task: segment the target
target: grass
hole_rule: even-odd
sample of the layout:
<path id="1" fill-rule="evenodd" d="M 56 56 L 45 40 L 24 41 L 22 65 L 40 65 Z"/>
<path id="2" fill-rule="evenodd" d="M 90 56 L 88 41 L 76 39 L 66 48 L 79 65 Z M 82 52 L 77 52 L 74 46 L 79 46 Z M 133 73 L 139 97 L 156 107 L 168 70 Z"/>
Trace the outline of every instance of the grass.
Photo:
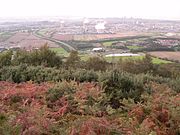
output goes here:
<path id="1" fill-rule="evenodd" d="M 162 64 L 173 63 L 171 61 L 163 60 L 158 58 L 154 58 L 153 56 L 152 61 L 154 64 Z"/>
<path id="2" fill-rule="evenodd" d="M 37 32 L 41 35 L 45 35 L 48 31 L 47 27 L 46 29 L 42 29 Z"/>
<path id="3" fill-rule="evenodd" d="M 51 48 L 49 49 L 57 53 L 57 55 L 69 56 L 68 55 L 69 53 L 64 49 L 62 48 Z"/>
<path id="4" fill-rule="evenodd" d="M 118 56 L 116 57 L 105 57 L 105 59 L 109 62 L 116 62 L 120 60 L 120 59 L 125 60 L 129 59 L 134 60 L 141 60 L 145 57 L 143 56 Z"/>
<path id="5" fill-rule="evenodd" d="M 128 49 L 134 50 L 139 49 L 144 47 L 141 46 L 127 46 Z"/>
<path id="6" fill-rule="evenodd" d="M 122 56 L 124 57 L 120 56 L 118 57 L 113 57 L 115 58 L 111 57 L 105 57 L 105 59 L 109 62 L 116 62 L 120 60 L 120 59 L 125 60 L 131 59 L 132 60 L 141 60 L 145 57 L 143 56 Z M 157 58 L 152 57 L 152 63 L 155 64 L 160 64 L 173 63 L 170 61 L 164 60 Z"/>
<path id="7" fill-rule="evenodd" d="M 13 35 L 12 33 L 8 32 L 4 32 L 0 33 L 0 40 L 1 42 L 5 41 Z"/>
<path id="8" fill-rule="evenodd" d="M 83 61 L 87 61 L 91 56 L 87 54 L 79 54 L 81 60 Z"/>
<path id="9" fill-rule="evenodd" d="M 119 41 L 108 41 L 110 42 L 105 42 L 104 41 L 103 46 L 108 47 L 108 46 L 112 46 L 112 44 L 117 42 Z"/>

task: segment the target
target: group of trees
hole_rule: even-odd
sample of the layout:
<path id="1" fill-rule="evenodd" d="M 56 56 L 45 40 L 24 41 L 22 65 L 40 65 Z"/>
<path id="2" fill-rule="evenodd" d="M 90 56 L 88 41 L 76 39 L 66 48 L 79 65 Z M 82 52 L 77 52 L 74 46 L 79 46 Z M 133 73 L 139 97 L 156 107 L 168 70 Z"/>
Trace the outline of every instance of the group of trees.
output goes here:
<path id="1" fill-rule="evenodd" d="M 25 64 L 31 66 L 38 66 L 51 67 L 71 69 L 83 68 L 86 69 L 92 69 L 97 71 L 100 70 L 105 71 L 108 64 L 107 63 L 103 58 L 95 57 L 90 58 L 87 62 L 81 61 L 77 51 L 72 51 L 68 57 L 64 60 L 63 57 L 59 56 L 54 52 L 49 49 L 48 46 L 45 45 L 38 50 L 27 51 L 23 50 L 18 50 L 15 52 L 11 51 L 7 51 L 0 54 L 0 67 L 7 66 L 17 66 L 23 64 Z"/>
<path id="2" fill-rule="evenodd" d="M 10 51 L 4 52 L 1 54 L 0 55 L 0 64 L 1 68 L 3 66 L 16 65 L 25 64 L 35 66 L 42 65 L 48 67 L 59 67 L 62 63 L 62 58 L 60 56 L 56 55 L 56 53 L 50 50 L 49 49 L 47 45 L 46 45 L 37 50 L 30 51 L 20 50 L 15 51 L 17 52 Z"/>
<path id="3" fill-rule="evenodd" d="M 135 74 L 145 73 L 149 73 L 154 75 L 158 75 L 163 77 L 172 78 L 176 78 L 180 75 L 179 71 L 180 67 L 178 63 L 166 64 L 159 65 L 155 64 L 152 63 L 152 59 L 150 55 L 146 55 L 143 59 L 135 60 L 130 60 L 132 59 L 127 60 L 121 59 L 115 63 L 110 63 L 106 61 L 103 57 L 99 57 L 97 56 L 91 57 L 86 61 L 82 61 L 79 56 L 77 51 L 72 51 L 68 57 L 64 59 L 60 56 L 59 56 L 54 52 L 49 49 L 48 46 L 44 46 L 39 49 L 40 50 L 27 51 L 23 50 L 19 50 L 15 52 L 11 51 L 4 52 L 0 54 L 0 67 L 7 66 L 18 66 L 20 65 L 35 66 L 52 67 L 60 69 L 69 69 L 67 70 L 78 69 L 83 70 L 83 69 L 87 70 L 102 71 L 102 72 L 106 71 L 110 71 L 116 69 L 124 71 Z"/>

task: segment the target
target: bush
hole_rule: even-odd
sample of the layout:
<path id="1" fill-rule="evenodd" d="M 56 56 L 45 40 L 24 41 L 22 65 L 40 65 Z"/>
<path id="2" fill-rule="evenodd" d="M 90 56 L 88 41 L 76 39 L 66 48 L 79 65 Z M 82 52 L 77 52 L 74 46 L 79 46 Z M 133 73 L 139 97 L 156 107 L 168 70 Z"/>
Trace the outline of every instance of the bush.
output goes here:
<path id="1" fill-rule="evenodd" d="M 93 69 L 95 71 L 105 71 L 107 68 L 107 64 L 108 64 L 105 59 L 98 57 L 92 57 L 88 59 L 86 63 L 86 68 L 90 70 Z"/>
<path id="2" fill-rule="evenodd" d="M 46 45 L 42 47 L 38 50 L 34 50 L 29 52 L 27 51 L 22 50 L 18 50 L 14 56 L 14 58 L 12 62 L 14 66 L 15 65 L 25 64 L 29 65 L 38 66 L 42 65 L 40 66 L 51 67 L 60 67 L 62 64 L 62 58 L 60 56 L 56 55 L 56 53 L 50 50 L 49 49 L 47 45 Z"/>
<path id="3" fill-rule="evenodd" d="M 84 82 L 85 81 L 92 82 L 93 81 L 97 81 L 98 79 L 98 74 L 97 73 L 93 71 L 83 70 L 78 70 L 77 72 L 73 73 L 73 75 L 76 81 Z"/>
<path id="4" fill-rule="evenodd" d="M 143 80 L 132 75 L 127 73 L 117 71 L 116 69 L 115 71 L 113 71 L 109 74 L 110 76 L 106 78 L 106 79 L 102 81 L 103 83 L 104 89 L 105 87 L 105 92 L 109 98 L 109 101 L 112 107 L 115 108 L 119 108 L 120 106 L 120 100 L 124 98 L 129 99 L 127 98 L 131 98 L 135 100 L 135 101 L 139 101 L 141 95 L 144 90 L 143 84 Z"/>
<path id="5" fill-rule="evenodd" d="M 13 53 L 12 51 L 8 51 L 6 52 L 0 53 L 0 67 L 7 66 L 11 65 L 11 61 Z"/>
<path id="6" fill-rule="evenodd" d="M 62 97 L 66 95 L 68 96 L 69 95 L 73 94 L 75 92 L 75 88 L 72 83 L 69 83 L 65 81 L 62 82 L 57 84 L 57 85 L 50 89 L 48 91 L 46 94 L 46 100 L 51 102 L 55 102 L 56 101 Z"/>

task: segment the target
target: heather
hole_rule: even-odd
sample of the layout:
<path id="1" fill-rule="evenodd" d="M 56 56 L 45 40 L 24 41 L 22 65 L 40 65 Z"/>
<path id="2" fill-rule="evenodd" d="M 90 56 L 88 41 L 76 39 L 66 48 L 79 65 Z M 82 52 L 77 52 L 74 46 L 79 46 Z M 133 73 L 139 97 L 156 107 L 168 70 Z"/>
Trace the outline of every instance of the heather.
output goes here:
<path id="1" fill-rule="evenodd" d="M 0 130 L 0 134 L 5 135 L 176 135 L 180 134 L 180 87 L 179 64 L 175 63 L 158 65 L 153 64 L 150 56 L 148 55 L 141 60 L 129 60 L 125 61 L 121 60 L 115 63 L 110 63 L 100 57 L 93 57 L 86 61 L 81 61 L 77 52 L 72 52 L 66 59 L 58 56 L 45 47 L 38 50 L 28 52 L 20 51 L 15 54 L 13 59 L 10 57 L 12 52 L 7 52 L 0 55 Z M 48 60 L 47 55 L 50 57 Z"/>

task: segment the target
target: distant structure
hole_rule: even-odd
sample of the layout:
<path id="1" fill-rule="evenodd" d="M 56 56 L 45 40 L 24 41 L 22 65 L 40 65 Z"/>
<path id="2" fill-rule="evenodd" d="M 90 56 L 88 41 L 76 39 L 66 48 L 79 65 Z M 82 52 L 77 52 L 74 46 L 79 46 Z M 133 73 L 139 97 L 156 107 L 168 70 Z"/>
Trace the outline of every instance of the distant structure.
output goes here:
<path id="1" fill-rule="evenodd" d="M 105 49 L 103 48 L 93 48 L 92 51 L 95 52 L 105 52 Z"/>
<path id="2" fill-rule="evenodd" d="M 95 30 L 96 28 L 97 33 L 104 33 L 106 28 L 105 26 L 106 22 L 105 21 L 102 21 L 98 22 L 95 26 Z"/>
<path id="3" fill-rule="evenodd" d="M 66 21 L 62 20 L 60 22 L 60 27 L 62 28 L 65 22 Z"/>
<path id="4" fill-rule="evenodd" d="M 89 21 L 86 17 L 83 21 L 83 32 L 85 35 L 88 30 L 87 23 L 88 25 Z"/>

